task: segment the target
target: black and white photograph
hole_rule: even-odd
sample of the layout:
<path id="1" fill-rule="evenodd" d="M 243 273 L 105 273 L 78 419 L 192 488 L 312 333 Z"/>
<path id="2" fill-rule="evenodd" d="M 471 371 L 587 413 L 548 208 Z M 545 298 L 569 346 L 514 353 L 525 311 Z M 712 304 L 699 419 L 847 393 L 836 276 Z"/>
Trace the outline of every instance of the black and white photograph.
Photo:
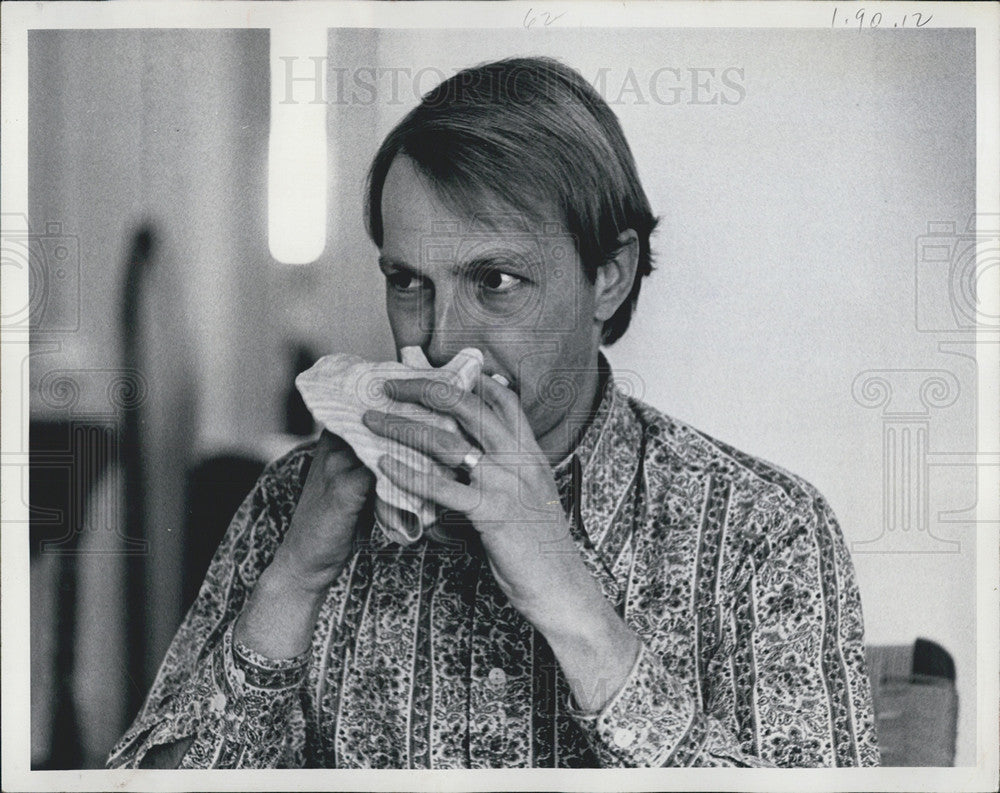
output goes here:
<path id="1" fill-rule="evenodd" d="M 1000 5 L 994 3 L 297 2 L 2 3 L 2 404 L 3 790 L 996 790 L 998 778 L 998 585 L 1000 526 Z"/>

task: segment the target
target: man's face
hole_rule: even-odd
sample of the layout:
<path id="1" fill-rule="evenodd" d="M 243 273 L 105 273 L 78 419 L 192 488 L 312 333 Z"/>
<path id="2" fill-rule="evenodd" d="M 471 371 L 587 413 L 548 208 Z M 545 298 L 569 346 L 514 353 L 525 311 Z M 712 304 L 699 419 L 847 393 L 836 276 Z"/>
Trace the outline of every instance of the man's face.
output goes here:
<path id="1" fill-rule="evenodd" d="M 431 184 L 405 156 L 397 156 L 386 177 L 382 200 L 383 241 L 379 265 L 386 279 L 387 311 L 397 351 L 404 346 L 421 346 L 432 364 L 442 366 L 464 347 L 478 347 L 484 355 L 484 373 L 503 375 L 518 394 L 533 433 L 547 452 L 567 446 L 593 404 L 601 323 L 595 319 L 595 289 L 583 272 L 572 238 L 564 232 L 557 209 L 542 221 L 507 210 L 470 206 L 468 214 L 458 214 L 441 203 Z"/>

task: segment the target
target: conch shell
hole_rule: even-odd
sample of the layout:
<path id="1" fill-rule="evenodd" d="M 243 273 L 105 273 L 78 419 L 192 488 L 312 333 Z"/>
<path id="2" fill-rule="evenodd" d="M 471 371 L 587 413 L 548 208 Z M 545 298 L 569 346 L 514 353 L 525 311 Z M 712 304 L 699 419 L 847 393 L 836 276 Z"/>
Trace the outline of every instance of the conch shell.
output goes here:
<path id="1" fill-rule="evenodd" d="M 362 423 L 362 416 L 367 410 L 374 409 L 432 424 L 457 433 L 458 428 L 454 420 L 420 405 L 394 401 L 384 391 L 385 380 L 425 378 L 469 391 L 482 370 L 483 354 L 476 348 L 465 348 L 441 368 L 432 368 L 420 347 L 406 347 L 401 350 L 402 362 L 370 362 L 354 355 L 336 354 L 323 357 L 312 367 L 298 376 L 295 381 L 307 407 L 318 422 L 350 445 L 362 463 L 374 473 L 376 478 L 376 518 L 389 539 L 404 545 L 415 542 L 438 522 L 439 514 L 435 504 L 418 498 L 396 486 L 381 473 L 377 462 L 384 454 L 390 454 L 421 473 L 437 470 L 451 476 L 455 474 L 417 450 L 373 433 Z"/>

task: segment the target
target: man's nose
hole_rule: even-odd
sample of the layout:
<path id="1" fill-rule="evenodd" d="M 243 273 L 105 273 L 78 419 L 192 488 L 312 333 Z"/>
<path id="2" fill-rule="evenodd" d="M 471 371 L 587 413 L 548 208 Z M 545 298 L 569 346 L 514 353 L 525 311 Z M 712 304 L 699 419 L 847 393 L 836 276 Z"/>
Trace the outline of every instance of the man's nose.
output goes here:
<path id="1" fill-rule="evenodd" d="M 465 347 L 479 346 L 480 334 L 475 326 L 474 317 L 469 316 L 469 312 L 462 310 L 461 297 L 454 288 L 446 290 L 440 289 L 435 292 L 433 310 L 429 313 L 431 317 L 431 325 L 425 353 L 430 363 L 436 367 L 442 366 L 453 358 L 455 354 Z"/>

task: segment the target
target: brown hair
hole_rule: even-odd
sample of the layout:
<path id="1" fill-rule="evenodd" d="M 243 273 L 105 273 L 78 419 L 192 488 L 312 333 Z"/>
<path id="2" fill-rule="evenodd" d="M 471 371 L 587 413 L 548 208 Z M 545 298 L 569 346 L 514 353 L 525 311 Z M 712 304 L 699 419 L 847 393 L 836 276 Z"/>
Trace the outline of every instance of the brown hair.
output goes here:
<path id="1" fill-rule="evenodd" d="M 615 253 L 620 232 L 633 228 L 639 239 L 638 269 L 629 296 L 602 329 L 602 343 L 611 344 L 625 333 L 638 298 L 642 279 L 652 271 L 650 236 L 657 223 L 641 185 L 634 160 L 619 123 L 609 106 L 578 72 L 551 58 L 510 58 L 465 69 L 429 91 L 384 140 L 369 168 L 365 209 L 367 230 L 374 243 L 381 248 L 383 237 L 381 204 L 384 182 L 395 156 L 405 154 L 430 181 L 445 202 L 454 209 L 476 206 L 486 194 L 499 199 L 505 204 L 535 217 L 539 206 L 554 205 L 560 209 L 567 230 L 573 237 L 586 275 L 593 284 L 599 266 Z"/>

